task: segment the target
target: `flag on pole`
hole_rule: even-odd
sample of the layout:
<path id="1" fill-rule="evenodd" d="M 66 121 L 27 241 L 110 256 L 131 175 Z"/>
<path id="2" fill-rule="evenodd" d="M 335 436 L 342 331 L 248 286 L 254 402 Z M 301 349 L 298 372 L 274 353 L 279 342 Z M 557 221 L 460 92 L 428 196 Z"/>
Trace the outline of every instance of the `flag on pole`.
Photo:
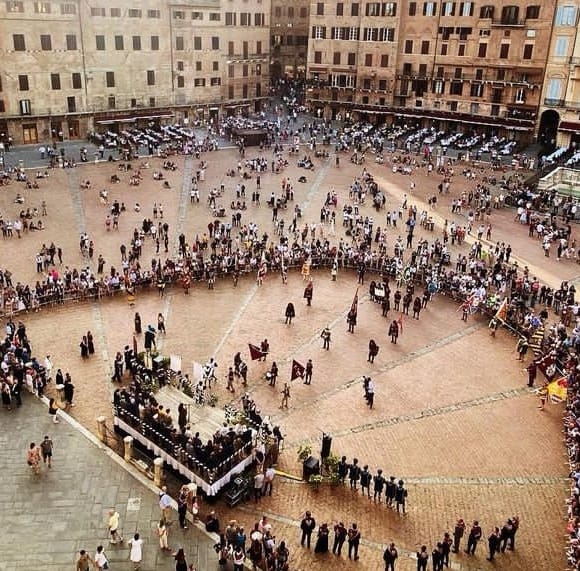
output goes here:
<path id="1" fill-rule="evenodd" d="M 507 298 L 505 298 L 500 305 L 494 317 L 497 320 L 499 320 L 503 322 L 506 320 L 507 316 L 507 310 L 508 306 L 507 302 Z"/>
<path id="2" fill-rule="evenodd" d="M 251 360 L 258 360 L 262 358 L 267 354 L 264 352 L 258 347 L 250 343 L 248 344 L 250 353 Z"/>
<path id="3" fill-rule="evenodd" d="M 567 398 L 567 381 L 566 377 L 562 377 L 556 380 L 555 380 L 548 384 L 547 388 L 548 394 L 552 402 L 556 403 L 565 401 Z"/>
<path id="4" fill-rule="evenodd" d="M 397 321 L 399 328 L 399 334 L 402 335 L 403 331 L 403 315 L 402 311 L 399 318 Z"/>
<path id="5" fill-rule="evenodd" d="M 354 316 L 355 317 L 357 316 L 358 308 L 358 290 L 359 288 L 357 287 L 353 301 L 351 305 L 350 312 L 350 314 Z"/>
<path id="6" fill-rule="evenodd" d="M 548 381 L 552 381 L 555 377 L 557 373 L 556 362 L 555 355 L 551 352 L 540 358 L 537 362 L 538 369 L 542 372 Z"/>
<path id="7" fill-rule="evenodd" d="M 293 359 L 292 364 L 291 377 L 291 381 L 295 380 L 297 378 L 303 378 L 305 373 L 305 367 L 297 361 Z"/>

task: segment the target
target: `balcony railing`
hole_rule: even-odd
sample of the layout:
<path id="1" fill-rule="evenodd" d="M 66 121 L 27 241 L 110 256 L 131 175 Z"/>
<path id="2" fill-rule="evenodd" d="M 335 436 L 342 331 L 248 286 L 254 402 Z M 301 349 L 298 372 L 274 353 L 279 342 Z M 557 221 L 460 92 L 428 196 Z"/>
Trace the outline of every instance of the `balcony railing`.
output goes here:
<path id="1" fill-rule="evenodd" d="M 521 20 L 509 18 L 504 18 L 500 19 L 492 19 L 492 27 L 524 27 L 526 22 L 525 19 Z"/>
<path id="2" fill-rule="evenodd" d="M 564 107 L 565 103 L 566 102 L 562 99 L 545 98 L 544 100 L 544 104 L 549 107 Z"/>

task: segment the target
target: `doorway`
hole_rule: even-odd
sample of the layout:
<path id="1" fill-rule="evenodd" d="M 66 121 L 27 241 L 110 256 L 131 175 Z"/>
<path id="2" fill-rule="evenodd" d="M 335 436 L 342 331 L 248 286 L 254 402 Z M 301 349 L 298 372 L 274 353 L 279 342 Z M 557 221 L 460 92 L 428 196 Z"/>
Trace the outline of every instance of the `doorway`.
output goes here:
<path id="1" fill-rule="evenodd" d="M 37 128 L 35 124 L 24 124 L 22 128 L 23 128 L 23 144 L 34 144 L 38 143 L 38 139 Z"/>

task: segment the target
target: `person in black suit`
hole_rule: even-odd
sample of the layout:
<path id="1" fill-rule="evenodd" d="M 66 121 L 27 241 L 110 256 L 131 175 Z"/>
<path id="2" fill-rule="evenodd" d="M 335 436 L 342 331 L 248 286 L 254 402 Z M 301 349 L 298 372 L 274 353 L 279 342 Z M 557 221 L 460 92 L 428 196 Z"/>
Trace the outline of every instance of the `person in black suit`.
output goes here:
<path id="1" fill-rule="evenodd" d="M 310 511 L 306 511 L 301 523 L 300 527 L 302 531 L 301 542 L 301 546 L 304 546 L 305 542 L 308 549 L 310 549 L 311 540 L 311 536 L 316 526 L 316 521 L 312 516 Z"/>

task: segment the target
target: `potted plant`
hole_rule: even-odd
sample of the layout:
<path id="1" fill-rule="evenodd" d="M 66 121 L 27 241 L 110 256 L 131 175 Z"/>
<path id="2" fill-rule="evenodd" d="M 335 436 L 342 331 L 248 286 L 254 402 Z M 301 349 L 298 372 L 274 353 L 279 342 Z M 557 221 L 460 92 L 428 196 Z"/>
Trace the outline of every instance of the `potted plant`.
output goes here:
<path id="1" fill-rule="evenodd" d="M 315 490 L 319 490 L 318 489 L 323 481 L 323 477 L 321 475 L 317 474 L 312 474 L 309 478 L 308 482 L 311 487 Z"/>
<path id="2" fill-rule="evenodd" d="M 306 443 L 301 443 L 303 444 L 300 444 L 297 451 L 298 459 L 303 462 L 304 461 L 309 457 L 312 455 L 312 447 L 310 444 Z"/>

